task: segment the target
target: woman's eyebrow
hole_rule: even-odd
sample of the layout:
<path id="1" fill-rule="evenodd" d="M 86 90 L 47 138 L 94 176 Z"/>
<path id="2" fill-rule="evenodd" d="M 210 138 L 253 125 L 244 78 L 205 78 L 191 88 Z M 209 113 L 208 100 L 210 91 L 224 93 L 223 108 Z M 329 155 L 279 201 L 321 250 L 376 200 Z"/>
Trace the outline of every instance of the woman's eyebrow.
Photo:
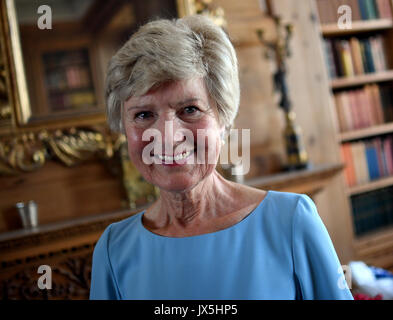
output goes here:
<path id="1" fill-rule="evenodd" d="M 127 107 L 127 111 L 130 111 L 132 109 L 142 109 L 151 108 L 154 106 L 151 104 L 144 104 L 146 105 L 141 105 L 131 106 Z"/>
<path id="2" fill-rule="evenodd" d="M 202 99 L 198 98 L 188 98 L 186 99 L 181 101 L 170 105 L 173 109 L 173 105 L 178 106 L 176 107 L 183 105 L 191 103 L 200 102 L 202 102 L 204 105 L 204 101 Z M 155 106 L 152 104 L 141 104 L 143 105 L 139 105 L 131 106 L 127 107 L 127 111 L 129 111 L 133 109 L 142 109 L 151 108 Z"/>
<path id="3" fill-rule="evenodd" d="M 198 101 L 203 103 L 205 102 L 201 99 L 197 98 L 189 98 L 187 99 L 186 99 L 176 103 L 175 105 L 178 106 L 187 104 L 192 103 L 198 102 Z"/>

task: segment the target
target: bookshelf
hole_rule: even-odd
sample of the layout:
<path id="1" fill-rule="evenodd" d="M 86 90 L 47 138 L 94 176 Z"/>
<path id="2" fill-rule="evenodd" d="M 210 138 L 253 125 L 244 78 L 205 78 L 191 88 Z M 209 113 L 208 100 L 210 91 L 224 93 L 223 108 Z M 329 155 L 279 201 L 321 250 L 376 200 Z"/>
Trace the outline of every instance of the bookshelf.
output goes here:
<path id="1" fill-rule="evenodd" d="M 342 133 L 339 134 L 339 142 L 343 142 L 361 139 L 379 135 L 381 135 L 393 132 L 393 123 L 387 123 L 385 124 L 377 125 L 370 127 L 362 129 L 350 131 Z"/>
<path id="2" fill-rule="evenodd" d="M 353 241 L 357 258 L 387 268 L 393 268 L 393 255 L 388 259 L 376 258 L 382 254 L 380 241 L 385 241 L 389 236 L 390 250 L 393 251 L 393 59 L 393 0 L 341 0 L 337 1 L 315 0 L 318 12 L 326 66 L 330 79 L 330 88 L 334 101 L 334 112 L 336 116 L 337 140 L 345 167 L 346 194 L 349 201 L 354 232 Z M 352 7 L 352 29 L 340 29 L 337 23 L 339 16 L 338 7 L 343 4 Z M 364 250 L 366 244 L 371 248 Z"/>
<path id="3" fill-rule="evenodd" d="M 389 176 L 391 177 L 382 178 L 365 184 L 361 184 L 347 189 L 347 193 L 350 197 L 351 196 L 364 193 L 367 192 L 372 191 L 383 188 L 388 187 L 393 185 L 393 177 Z"/>
<path id="4" fill-rule="evenodd" d="M 44 75 L 48 102 L 52 111 L 58 111 L 71 109 L 75 109 L 94 106 L 96 102 L 94 89 L 90 69 L 89 57 L 87 48 L 80 48 L 78 49 L 73 49 L 42 53 L 42 61 L 44 68 Z"/>
<path id="5" fill-rule="evenodd" d="M 345 35 L 355 34 L 361 32 L 367 32 L 378 31 L 391 28 L 393 27 L 393 21 L 390 19 L 380 19 L 376 20 L 353 21 L 350 29 L 340 29 L 337 27 L 337 23 L 328 23 L 321 25 L 321 32 L 324 37 L 330 37 Z"/>
<path id="6" fill-rule="evenodd" d="M 338 89 L 343 89 L 362 85 L 371 83 L 375 83 L 387 81 L 393 81 L 393 70 L 389 70 L 385 71 L 381 71 L 376 73 L 351 76 L 341 78 L 331 79 L 331 88 L 335 90 Z"/>
<path id="7" fill-rule="evenodd" d="M 21 31 L 22 39 L 22 46 L 24 61 L 28 61 L 25 66 L 32 113 L 29 123 L 36 125 L 43 121 L 62 122 L 66 119 L 72 119 L 101 113 L 103 106 L 101 67 L 99 57 L 99 48 L 85 35 L 70 37 L 55 34 L 44 38 L 38 36 L 36 30 L 32 31 L 27 27 Z"/>

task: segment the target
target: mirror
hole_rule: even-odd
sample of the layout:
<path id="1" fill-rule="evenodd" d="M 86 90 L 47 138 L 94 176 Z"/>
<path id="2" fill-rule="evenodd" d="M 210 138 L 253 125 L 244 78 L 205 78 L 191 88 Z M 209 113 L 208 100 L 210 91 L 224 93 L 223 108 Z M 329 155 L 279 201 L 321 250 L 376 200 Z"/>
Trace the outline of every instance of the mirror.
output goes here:
<path id="1" fill-rule="evenodd" d="M 104 119 L 104 89 L 105 73 L 109 59 L 140 25 L 155 17 L 172 18 L 178 16 L 179 9 L 183 9 L 188 1 L 164 0 L 1 0 L 5 4 L 10 36 L 8 40 L 12 66 L 11 71 L 16 99 L 14 103 L 18 125 L 42 125 L 55 122 L 71 122 L 76 119 Z"/>

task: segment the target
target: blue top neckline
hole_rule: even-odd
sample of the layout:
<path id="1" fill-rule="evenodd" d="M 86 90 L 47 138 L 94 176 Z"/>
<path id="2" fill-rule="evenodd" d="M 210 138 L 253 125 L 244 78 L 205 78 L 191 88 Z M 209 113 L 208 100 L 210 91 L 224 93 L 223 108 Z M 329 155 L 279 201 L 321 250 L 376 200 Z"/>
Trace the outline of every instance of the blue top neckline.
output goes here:
<path id="1" fill-rule="evenodd" d="M 142 220 L 145 210 L 139 213 L 139 217 L 137 217 L 139 229 L 148 236 L 153 238 L 166 239 L 172 239 L 180 241 L 182 239 L 194 239 L 192 238 L 215 236 L 218 234 L 224 233 L 239 228 L 254 216 L 256 211 L 261 211 L 265 205 L 267 199 L 271 192 L 272 191 L 268 190 L 263 200 L 259 203 L 257 207 L 252 210 L 245 218 L 229 227 L 219 230 L 213 232 L 205 233 L 197 235 L 181 237 L 172 237 L 160 235 L 153 232 L 144 227 Z"/>

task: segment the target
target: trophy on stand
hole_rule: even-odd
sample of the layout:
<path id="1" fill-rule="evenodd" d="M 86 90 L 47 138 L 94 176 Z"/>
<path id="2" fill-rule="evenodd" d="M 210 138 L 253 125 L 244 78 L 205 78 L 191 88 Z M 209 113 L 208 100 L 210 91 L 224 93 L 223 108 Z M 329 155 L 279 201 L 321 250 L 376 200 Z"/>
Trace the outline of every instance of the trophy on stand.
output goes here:
<path id="1" fill-rule="evenodd" d="M 285 59 L 291 55 L 289 44 L 292 35 L 293 27 L 291 24 L 282 25 L 280 17 L 274 16 L 274 20 L 277 34 L 275 41 L 267 41 L 264 37 L 264 31 L 258 28 L 257 33 L 258 37 L 263 46 L 267 49 L 264 56 L 269 59 L 274 59 L 276 64 L 276 70 L 273 76 L 274 86 L 274 90 L 280 94 L 280 98 L 279 105 L 285 113 L 286 125 L 284 132 L 285 143 L 288 162 L 285 166 L 285 171 L 303 169 L 309 166 L 308 158 L 302 139 L 302 135 L 301 128 L 295 124 L 295 120 L 296 116 L 294 112 L 291 108 L 291 102 L 289 98 L 286 77 L 286 66 Z"/>

